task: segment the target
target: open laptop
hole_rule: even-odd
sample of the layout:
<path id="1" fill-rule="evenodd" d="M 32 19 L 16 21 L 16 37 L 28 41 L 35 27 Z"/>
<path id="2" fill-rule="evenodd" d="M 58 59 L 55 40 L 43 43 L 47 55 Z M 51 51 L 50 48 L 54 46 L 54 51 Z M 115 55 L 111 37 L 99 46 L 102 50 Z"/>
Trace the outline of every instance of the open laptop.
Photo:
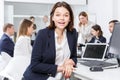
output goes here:
<path id="1" fill-rule="evenodd" d="M 108 44 L 106 43 L 86 43 L 84 52 L 83 53 L 81 57 L 82 61 L 81 59 L 80 63 L 86 66 L 92 67 L 93 66 L 97 66 L 106 67 L 114 65 L 117 65 L 112 63 L 106 62 L 105 55 L 107 50 Z"/>
<path id="2" fill-rule="evenodd" d="M 86 43 L 84 52 L 83 53 L 81 57 L 81 59 L 88 60 L 96 60 L 103 61 L 105 58 L 104 59 L 108 45 L 105 43 Z"/>

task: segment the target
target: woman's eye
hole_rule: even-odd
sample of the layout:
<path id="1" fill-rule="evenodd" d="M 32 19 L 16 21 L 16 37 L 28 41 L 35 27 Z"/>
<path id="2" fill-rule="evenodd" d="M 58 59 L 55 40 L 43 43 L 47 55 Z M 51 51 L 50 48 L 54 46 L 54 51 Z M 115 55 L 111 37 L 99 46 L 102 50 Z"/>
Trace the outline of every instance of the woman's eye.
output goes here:
<path id="1" fill-rule="evenodd" d="M 60 14 L 56 14 L 56 16 L 60 16 Z"/>
<path id="2" fill-rule="evenodd" d="M 65 17 L 68 17 L 70 15 L 65 15 Z"/>

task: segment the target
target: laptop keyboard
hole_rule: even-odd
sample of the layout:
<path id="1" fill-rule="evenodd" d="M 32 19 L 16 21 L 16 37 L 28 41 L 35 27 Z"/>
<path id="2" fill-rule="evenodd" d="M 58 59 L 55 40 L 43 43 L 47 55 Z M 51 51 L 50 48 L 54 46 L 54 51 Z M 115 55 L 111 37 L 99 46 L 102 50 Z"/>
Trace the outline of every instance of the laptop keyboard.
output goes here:
<path id="1" fill-rule="evenodd" d="M 84 61 L 80 62 L 80 64 L 90 67 L 94 66 L 107 67 L 117 65 L 116 63 L 111 63 L 103 61 L 90 60 L 88 61 Z"/>

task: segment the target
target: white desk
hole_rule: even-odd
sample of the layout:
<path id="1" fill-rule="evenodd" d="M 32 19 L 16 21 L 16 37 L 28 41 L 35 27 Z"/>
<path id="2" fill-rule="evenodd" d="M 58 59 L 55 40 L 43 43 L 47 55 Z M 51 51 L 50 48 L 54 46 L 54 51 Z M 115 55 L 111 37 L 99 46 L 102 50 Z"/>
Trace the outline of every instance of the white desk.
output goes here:
<path id="1" fill-rule="evenodd" d="M 109 69 L 104 69 L 104 71 L 98 72 L 91 72 L 89 69 L 89 67 L 84 66 L 79 63 L 78 62 L 76 70 L 73 72 L 73 76 L 80 79 L 85 80 L 120 80 L 120 66 L 119 68 Z"/>

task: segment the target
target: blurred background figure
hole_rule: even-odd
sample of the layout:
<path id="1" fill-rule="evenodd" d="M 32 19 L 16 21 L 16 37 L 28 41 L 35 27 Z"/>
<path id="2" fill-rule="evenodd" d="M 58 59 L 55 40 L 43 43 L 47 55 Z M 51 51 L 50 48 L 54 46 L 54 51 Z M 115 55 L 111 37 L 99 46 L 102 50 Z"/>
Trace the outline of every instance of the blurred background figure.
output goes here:
<path id="1" fill-rule="evenodd" d="M 120 22 L 117 20 L 111 20 L 109 23 L 109 30 L 111 34 L 113 31 L 115 22 Z"/>
<path id="2" fill-rule="evenodd" d="M 92 26 L 91 33 L 93 36 L 91 40 L 90 39 L 89 43 L 106 43 L 106 39 L 103 35 L 103 31 L 101 29 L 100 25 L 96 24 Z"/>
<path id="3" fill-rule="evenodd" d="M 109 22 L 109 26 L 108 24 L 109 28 L 109 32 L 111 33 L 111 36 L 114 29 L 114 26 L 116 22 L 120 22 L 117 20 L 112 20 L 110 21 Z M 109 42 L 107 43 L 110 43 L 110 39 Z M 110 38 L 111 40 L 111 37 Z"/>
<path id="4" fill-rule="evenodd" d="M 33 32 L 31 38 L 31 45 L 33 46 L 37 33 L 36 29 L 37 29 L 36 25 L 33 25 Z"/>
<path id="5" fill-rule="evenodd" d="M 89 21 L 88 16 L 88 14 L 84 11 L 80 12 L 80 13 L 78 17 L 79 19 L 79 26 L 77 27 L 78 37 L 77 43 L 78 45 L 77 44 L 78 49 L 77 53 L 78 51 L 78 55 L 81 55 L 82 53 L 82 46 L 83 48 L 85 43 L 90 41 L 92 37 L 91 32 L 91 27 L 95 24 L 93 22 Z"/>
<path id="6" fill-rule="evenodd" d="M 85 44 L 85 43 L 90 41 L 92 37 L 91 32 L 91 28 L 94 24 L 94 23 L 88 20 L 88 14 L 87 13 L 83 11 L 83 13 L 82 11 L 79 15 L 79 19 L 80 23 L 79 21 L 79 27 L 77 28 L 78 34 L 78 43 L 80 43 Z"/>
<path id="7" fill-rule="evenodd" d="M 44 15 L 43 18 L 44 26 L 47 27 L 49 26 L 49 17 L 46 15 Z"/>
<path id="8" fill-rule="evenodd" d="M 27 67 L 30 63 L 31 57 L 32 47 L 30 42 L 31 40 L 30 38 L 32 34 L 33 30 L 33 22 L 29 20 L 25 19 L 24 18 L 20 24 L 19 30 L 18 33 L 17 40 L 15 46 L 14 52 L 14 56 L 10 61 L 3 71 L 0 73 L 4 74 L 1 76 L 9 78 L 9 80 L 21 80 L 23 76 L 23 74 Z M 7 75 L 9 76 L 6 76 Z"/>
<path id="9" fill-rule="evenodd" d="M 31 22 L 32 20 L 33 24 L 35 21 L 35 17 L 34 16 L 30 16 L 29 18 Z"/>
<path id="10" fill-rule="evenodd" d="M 0 40 L 0 56 L 2 61 L 0 63 L 0 69 L 3 69 L 8 63 L 13 56 L 14 47 L 14 43 L 11 37 L 14 35 L 14 25 L 10 23 L 8 23 L 4 25 L 3 30 L 4 34 L 2 36 Z"/>
<path id="11" fill-rule="evenodd" d="M 113 20 L 109 21 L 109 26 L 108 24 L 109 30 L 109 31 L 111 34 L 112 35 L 114 28 L 116 22 L 120 22 L 117 20 Z M 113 58 L 114 56 L 115 55 L 111 53 L 107 53 L 106 56 L 108 58 Z M 108 43 L 108 44 L 112 43 L 109 41 L 113 38 L 112 37 L 111 35 Z"/>
<path id="12" fill-rule="evenodd" d="M 34 29 L 32 34 L 31 37 L 31 45 L 33 46 L 37 33 L 37 27 L 35 23 L 35 17 L 34 16 L 30 16 L 29 20 L 30 18 L 30 21 L 34 22 L 33 23 L 33 29 Z"/>

